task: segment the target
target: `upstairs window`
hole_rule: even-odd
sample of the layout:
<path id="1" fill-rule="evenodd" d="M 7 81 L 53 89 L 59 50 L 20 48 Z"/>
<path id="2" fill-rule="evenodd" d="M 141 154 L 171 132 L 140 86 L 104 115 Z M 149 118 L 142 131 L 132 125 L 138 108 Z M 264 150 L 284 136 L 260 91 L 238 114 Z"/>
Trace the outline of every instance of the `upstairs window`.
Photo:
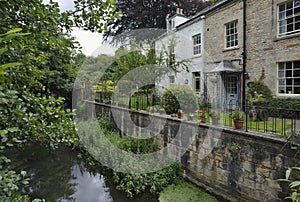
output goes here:
<path id="1" fill-rule="evenodd" d="M 281 94 L 300 94 L 300 61 L 293 61 L 291 62 L 286 62 L 278 63 L 278 93 Z"/>
<path id="2" fill-rule="evenodd" d="M 193 40 L 193 53 L 194 55 L 198 55 L 201 54 L 201 34 L 197 34 L 197 35 L 192 36 Z"/>
<path id="3" fill-rule="evenodd" d="M 290 0 L 278 6 L 278 28 L 279 36 L 289 35 L 292 34 L 300 32 L 300 0 Z"/>
<path id="4" fill-rule="evenodd" d="M 238 32 L 237 25 L 238 27 L 238 22 L 237 20 L 232 22 L 231 22 L 225 25 L 226 29 L 226 46 L 224 47 L 229 48 L 238 46 Z"/>
<path id="5" fill-rule="evenodd" d="M 176 76 L 172 75 L 170 76 L 169 77 L 169 83 L 171 84 L 175 83 L 175 77 Z"/>

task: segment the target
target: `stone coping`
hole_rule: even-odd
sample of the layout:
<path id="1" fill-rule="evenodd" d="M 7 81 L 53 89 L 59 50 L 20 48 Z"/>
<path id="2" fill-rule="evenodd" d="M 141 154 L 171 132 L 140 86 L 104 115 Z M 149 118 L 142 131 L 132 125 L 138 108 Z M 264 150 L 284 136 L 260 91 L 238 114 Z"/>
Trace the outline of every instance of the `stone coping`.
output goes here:
<path id="1" fill-rule="evenodd" d="M 242 129 L 235 129 L 232 127 L 221 125 L 213 125 L 210 123 L 197 123 L 193 121 L 183 120 L 176 117 L 172 117 L 168 115 L 164 115 L 157 113 L 151 113 L 141 110 L 142 111 L 133 110 L 119 106 L 102 103 L 97 102 L 88 100 L 84 100 L 84 102 L 101 106 L 108 108 L 113 108 L 122 111 L 130 112 L 140 114 L 146 116 L 146 115 L 150 115 L 156 118 L 170 120 L 176 122 L 183 122 L 186 124 L 193 125 L 197 125 L 206 128 L 213 128 L 211 129 L 222 131 L 233 134 L 246 136 L 246 137 L 263 139 L 271 142 L 283 144 L 287 143 L 287 140 L 283 137 L 282 137 L 268 133 L 264 133 L 257 131 L 245 131 Z"/>

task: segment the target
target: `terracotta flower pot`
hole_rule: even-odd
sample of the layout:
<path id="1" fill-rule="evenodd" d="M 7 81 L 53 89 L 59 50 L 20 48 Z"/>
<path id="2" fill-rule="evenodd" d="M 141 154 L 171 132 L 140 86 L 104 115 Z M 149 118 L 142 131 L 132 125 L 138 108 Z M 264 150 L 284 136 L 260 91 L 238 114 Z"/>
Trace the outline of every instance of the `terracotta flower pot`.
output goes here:
<path id="1" fill-rule="evenodd" d="M 236 129 L 240 129 L 244 127 L 243 126 L 244 121 L 242 120 L 234 120 L 234 125 Z"/>

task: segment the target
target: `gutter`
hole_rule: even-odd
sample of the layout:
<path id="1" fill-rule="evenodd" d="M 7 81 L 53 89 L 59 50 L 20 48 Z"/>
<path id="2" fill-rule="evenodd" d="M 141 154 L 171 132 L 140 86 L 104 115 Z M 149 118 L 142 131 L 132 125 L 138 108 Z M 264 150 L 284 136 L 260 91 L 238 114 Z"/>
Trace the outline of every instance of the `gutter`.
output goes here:
<path id="1" fill-rule="evenodd" d="M 243 54 L 242 52 L 243 68 L 242 74 L 243 78 L 242 91 L 242 108 L 245 113 L 247 109 L 246 106 L 246 83 L 247 75 L 246 71 L 247 59 L 247 45 L 246 47 L 247 39 L 246 41 L 247 37 L 247 12 L 246 14 L 247 8 L 247 0 L 243 0 Z M 247 127 L 248 120 L 248 116 L 246 116 L 246 132 L 247 132 L 248 125 Z"/>

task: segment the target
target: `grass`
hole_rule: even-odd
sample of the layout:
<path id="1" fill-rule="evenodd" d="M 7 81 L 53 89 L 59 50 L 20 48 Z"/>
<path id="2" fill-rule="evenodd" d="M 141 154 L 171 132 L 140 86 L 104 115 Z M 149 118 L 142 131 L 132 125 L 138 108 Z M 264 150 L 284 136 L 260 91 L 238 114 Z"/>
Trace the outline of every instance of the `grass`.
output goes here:
<path id="1" fill-rule="evenodd" d="M 289 119 L 282 119 L 270 117 L 269 116 L 268 121 L 256 121 L 251 118 L 248 118 L 248 130 L 258 131 L 262 132 L 266 132 L 275 133 L 279 135 L 283 135 L 285 134 L 291 129 L 292 125 L 292 121 Z M 221 115 L 220 124 L 233 127 L 233 122 L 232 118 L 230 118 L 229 114 L 223 114 Z M 244 122 L 244 129 L 246 125 Z"/>
<path id="2" fill-rule="evenodd" d="M 175 184 L 170 185 L 163 190 L 160 194 L 159 197 L 159 201 L 162 202 L 217 202 L 217 199 L 210 195 L 204 192 L 194 185 L 181 179 Z"/>
<path id="3" fill-rule="evenodd" d="M 292 120 L 290 119 L 285 119 L 269 117 L 268 121 L 256 121 L 251 118 L 248 118 L 248 130 L 263 132 L 276 133 L 274 134 L 281 135 L 285 135 L 289 133 L 293 125 Z M 226 113 L 221 115 L 220 119 L 218 124 L 232 127 L 234 126 L 233 121 L 233 120 L 229 115 L 229 113 Z M 212 122 L 211 118 L 210 117 L 206 119 L 208 123 Z M 185 113 L 183 120 L 187 120 L 187 116 Z M 244 129 L 246 125 L 244 122 Z M 195 116 L 194 120 L 195 120 L 197 116 Z"/>

